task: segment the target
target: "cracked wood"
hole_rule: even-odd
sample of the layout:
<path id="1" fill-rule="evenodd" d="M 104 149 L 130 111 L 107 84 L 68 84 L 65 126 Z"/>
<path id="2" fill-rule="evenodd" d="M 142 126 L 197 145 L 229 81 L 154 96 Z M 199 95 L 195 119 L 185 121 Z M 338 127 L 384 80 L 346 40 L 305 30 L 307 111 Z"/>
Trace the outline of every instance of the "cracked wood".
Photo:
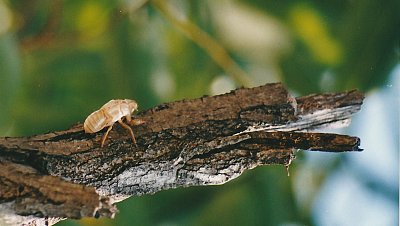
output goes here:
<path id="1" fill-rule="evenodd" d="M 227 94 L 163 104 L 139 113 L 136 118 L 144 120 L 144 124 L 132 127 L 137 138 L 137 148 L 132 142 L 125 129 L 117 125 L 110 133 L 104 147 L 100 149 L 100 142 L 105 130 L 94 134 L 85 134 L 81 123 L 67 130 L 29 137 L 9 138 L 0 138 L 0 166 L 5 168 L 9 164 L 27 168 L 37 176 L 53 182 L 54 188 L 68 184 L 79 187 L 63 189 L 87 189 L 93 203 L 90 210 L 67 215 L 53 212 L 54 207 L 45 202 L 62 205 L 69 208 L 67 199 L 58 200 L 53 198 L 46 200 L 38 199 L 37 209 L 21 213 L 27 215 L 79 218 L 85 216 L 110 216 L 115 212 L 114 207 L 108 204 L 107 198 L 114 200 L 134 195 L 141 195 L 183 186 L 222 184 L 240 175 L 243 171 L 260 165 L 273 164 L 289 165 L 297 149 L 337 152 L 350 151 L 360 151 L 358 138 L 344 135 L 303 132 L 332 124 L 346 125 L 352 114 L 360 109 L 364 96 L 356 91 L 327 94 L 317 94 L 296 98 L 292 98 L 282 84 L 276 83 L 248 89 L 239 89 Z M 36 192 L 28 192 L 24 195 L 12 185 L 6 183 L 9 174 L 14 174 L 13 170 L 6 170 L 7 174 L 0 176 L 0 185 L 9 189 L 8 197 L 0 192 L 0 206 L 18 199 L 22 201 L 38 197 Z M 24 191 L 34 185 L 21 183 Z M 109 211 L 99 211 L 100 207 L 108 205 Z M 18 214 L 18 206 L 10 206 L 11 210 Z M 31 177 L 31 173 L 26 173 L 24 177 Z M 41 195 L 52 197 L 50 193 Z M 100 194 L 95 194 L 94 189 Z"/>

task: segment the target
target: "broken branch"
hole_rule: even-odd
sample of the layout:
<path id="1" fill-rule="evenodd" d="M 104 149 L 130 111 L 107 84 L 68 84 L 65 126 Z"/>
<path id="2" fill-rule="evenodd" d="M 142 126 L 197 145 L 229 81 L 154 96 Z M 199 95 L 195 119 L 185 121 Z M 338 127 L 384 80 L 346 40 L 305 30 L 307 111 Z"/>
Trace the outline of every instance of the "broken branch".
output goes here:
<path id="1" fill-rule="evenodd" d="M 148 194 L 172 188 L 202 185 L 222 184 L 239 176 L 246 170 L 262 165 L 271 164 L 289 165 L 298 149 L 335 152 L 354 151 L 361 151 L 359 138 L 344 135 L 303 132 L 332 124 L 343 125 L 350 120 L 351 115 L 360 109 L 364 96 L 356 91 L 305 96 L 296 99 L 291 97 L 281 83 L 276 83 L 248 89 L 238 89 L 227 94 L 163 104 L 139 113 L 135 118 L 147 122 L 132 127 L 137 139 L 137 147 L 131 140 L 125 129 L 118 125 L 111 131 L 104 147 L 100 148 L 100 142 L 105 130 L 94 134 L 85 134 L 82 124 L 78 124 L 67 130 L 29 137 L 9 138 L 0 138 L 0 167 L 4 169 L 0 175 L 1 190 L 0 195 L 0 209 L 6 209 L 17 216 L 22 215 L 42 217 L 67 217 L 71 218 L 111 216 L 115 213 L 115 207 L 109 204 L 130 196 Z M 78 189 L 87 199 L 75 200 L 73 196 Z M 63 192 L 55 196 L 61 187 Z M 35 178 L 35 183 L 28 182 Z"/>

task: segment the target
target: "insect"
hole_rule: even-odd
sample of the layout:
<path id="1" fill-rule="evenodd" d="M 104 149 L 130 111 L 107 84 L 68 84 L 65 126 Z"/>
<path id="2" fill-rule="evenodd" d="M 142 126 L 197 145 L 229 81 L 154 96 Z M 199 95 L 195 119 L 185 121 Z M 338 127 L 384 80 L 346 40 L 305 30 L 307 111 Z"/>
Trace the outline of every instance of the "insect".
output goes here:
<path id="1" fill-rule="evenodd" d="M 117 100 L 111 100 L 102 106 L 99 110 L 95 111 L 89 115 L 86 119 L 84 123 L 84 129 L 86 133 L 95 133 L 101 130 L 106 127 L 109 127 L 106 132 L 101 141 L 101 146 L 102 148 L 107 137 L 115 122 L 121 123 L 119 124 L 129 131 L 133 142 L 137 147 L 136 140 L 131 127 L 126 124 L 121 120 L 125 117 L 128 124 L 133 125 L 139 125 L 145 122 L 139 119 L 132 119 L 131 114 L 138 108 L 138 104 L 134 100 L 124 99 L 119 99 Z"/>

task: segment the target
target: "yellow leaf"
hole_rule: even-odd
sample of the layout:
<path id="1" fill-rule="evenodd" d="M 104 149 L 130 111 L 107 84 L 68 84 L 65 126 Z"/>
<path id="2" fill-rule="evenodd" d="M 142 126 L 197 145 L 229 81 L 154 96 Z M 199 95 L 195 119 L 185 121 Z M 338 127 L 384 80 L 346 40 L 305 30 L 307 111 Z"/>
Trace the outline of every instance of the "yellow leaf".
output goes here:
<path id="1" fill-rule="evenodd" d="M 83 39 L 91 39 L 96 37 L 100 35 L 106 31 L 108 24 L 108 15 L 106 7 L 94 1 L 89 1 L 83 5 L 78 14 L 77 23 L 77 28 L 80 34 Z"/>
<path id="2" fill-rule="evenodd" d="M 295 32 L 304 43 L 309 49 L 315 60 L 320 63 L 331 65 L 336 65 L 340 63 L 343 57 L 343 51 L 342 47 L 339 42 L 332 37 L 327 28 L 327 24 L 322 16 L 314 9 L 308 6 L 304 5 L 295 5 L 290 11 L 289 18 L 290 22 L 293 27 Z"/>

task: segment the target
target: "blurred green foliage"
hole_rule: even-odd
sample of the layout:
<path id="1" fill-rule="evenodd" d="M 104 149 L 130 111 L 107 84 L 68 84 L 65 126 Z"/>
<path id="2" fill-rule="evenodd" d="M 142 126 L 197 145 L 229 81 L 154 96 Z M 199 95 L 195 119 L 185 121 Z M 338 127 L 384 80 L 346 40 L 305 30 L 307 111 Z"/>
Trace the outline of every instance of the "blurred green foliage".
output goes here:
<path id="1" fill-rule="evenodd" d="M 79 121 L 83 121 L 88 114 L 109 100 L 114 98 L 131 98 L 138 101 L 142 110 L 163 102 L 223 92 L 232 86 L 241 86 L 233 76 L 223 68 L 233 67 L 216 62 L 202 47 L 204 43 L 193 42 L 179 30 L 174 22 L 163 16 L 167 10 L 178 18 L 189 21 L 207 33 L 225 49 L 240 68 L 247 72 L 248 78 L 253 86 L 271 82 L 282 81 L 293 91 L 299 94 L 326 91 L 339 91 L 356 88 L 366 91 L 381 85 L 386 81 L 389 71 L 398 60 L 400 26 L 398 13 L 400 8 L 398 1 L 288 1 L 167 1 L 169 8 L 161 9 L 151 1 L 129 0 L 120 1 L 104 0 L 66 1 L 56 0 L 16 1 L 0 1 L 0 121 L 0 131 L 3 136 L 22 136 L 64 129 Z M 292 179 L 287 177 L 284 167 L 264 167 L 249 172 L 234 181 L 222 186 L 187 188 L 161 192 L 152 196 L 134 197 L 119 204 L 120 211 L 115 220 L 103 219 L 98 220 L 64 221 L 58 225 L 277 225 L 293 223 L 311 225 L 310 210 L 299 209 L 293 196 Z M 229 78 L 220 82 L 220 77 Z"/>

